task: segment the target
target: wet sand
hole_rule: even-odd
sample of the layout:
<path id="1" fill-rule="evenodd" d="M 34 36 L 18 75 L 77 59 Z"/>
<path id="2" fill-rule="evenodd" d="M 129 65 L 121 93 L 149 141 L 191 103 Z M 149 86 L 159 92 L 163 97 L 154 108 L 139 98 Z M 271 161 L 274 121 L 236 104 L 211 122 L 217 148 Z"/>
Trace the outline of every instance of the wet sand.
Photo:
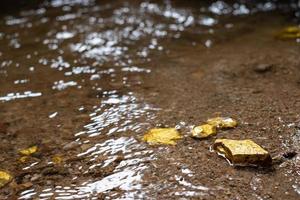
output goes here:
<path id="1" fill-rule="evenodd" d="M 12 182 L 0 189 L 0 199 L 222 199 L 300 199 L 300 158 L 298 154 L 269 168 L 234 167 L 209 149 L 216 138 L 241 139 L 251 139 L 269 151 L 272 157 L 289 152 L 299 153 L 300 137 L 299 122 L 300 62 L 299 58 L 300 46 L 298 40 L 279 40 L 274 37 L 282 28 L 296 24 L 296 18 L 292 17 L 295 7 L 287 3 L 280 6 L 271 3 L 247 5 L 241 4 L 227 4 L 223 2 L 202 4 L 196 2 L 184 3 L 179 1 L 171 2 L 106 1 L 102 2 L 86 1 L 57 1 L 41 4 L 38 8 L 19 11 L 1 17 L 0 24 L 0 169 L 7 171 L 14 177 Z M 236 129 L 221 131 L 211 139 L 197 140 L 190 137 L 191 126 L 199 125 L 214 116 L 229 116 L 238 120 L 239 124 Z M 178 127 L 184 137 L 174 146 L 151 146 L 141 140 L 144 133 L 151 127 Z M 19 151 L 34 145 L 38 146 L 38 152 L 21 161 Z M 271 66 L 265 70 L 256 69 L 261 64 Z"/>

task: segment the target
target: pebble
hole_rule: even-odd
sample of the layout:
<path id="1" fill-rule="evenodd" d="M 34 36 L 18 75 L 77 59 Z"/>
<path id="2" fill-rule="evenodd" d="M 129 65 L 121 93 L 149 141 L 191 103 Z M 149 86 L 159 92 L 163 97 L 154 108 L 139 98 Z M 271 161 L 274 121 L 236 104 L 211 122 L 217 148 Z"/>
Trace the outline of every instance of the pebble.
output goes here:
<path id="1" fill-rule="evenodd" d="M 82 146 L 80 147 L 82 151 L 85 151 L 89 149 L 94 145 L 90 144 L 82 144 L 84 145 L 80 145 Z"/>
<path id="2" fill-rule="evenodd" d="M 64 150 L 69 150 L 74 149 L 79 146 L 79 143 L 75 141 L 68 143 L 65 145 L 63 147 Z"/>
<path id="3" fill-rule="evenodd" d="M 35 174 L 31 177 L 30 181 L 33 182 L 41 178 L 41 175 L 39 174 Z"/>
<path id="4" fill-rule="evenodd" d="M 273 65 L 269 64 L 259 64 L 254 67 L 254 71 L 258 73 L 264 73 L 270 71 L 272 69 Z"/>

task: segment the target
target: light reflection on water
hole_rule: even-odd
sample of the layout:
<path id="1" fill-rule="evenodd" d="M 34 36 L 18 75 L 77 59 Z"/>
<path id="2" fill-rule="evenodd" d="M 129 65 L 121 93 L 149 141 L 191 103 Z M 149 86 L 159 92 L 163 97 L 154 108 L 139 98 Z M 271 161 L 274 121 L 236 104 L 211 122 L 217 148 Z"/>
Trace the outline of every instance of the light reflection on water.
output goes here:
<path id="1" fill-rule="evenodd" d="M 141 104 L 136 102 L 136 98 L 130 93 L 126 95 L 119 97 L 115 94 L 111 94 L 109 98 L 103 100 L 101 106 L 96 108 L 95 112 L 91 114 L 92 118 L 91 117 L 92 122 L 84 127 L 89 131 L 85 132 L 91 137 L 96 136 L 100 134 L 105 134 L 109 135 L 115 133 L 120 133 L 128 131 L 139 132 L 142 130 L 146 130 L 142 127 L 145 122 L 141 121 L 142 117 L 146 117 L 147 121 L 155 118 L 153 111 L 157 110 L 146 104 Z"/>
<path id="2" fill-rule="evenodd" d="M 52 89 L 61 90 L 63 90 L 69 87 L 73 86 L 77 86 L 77 83 L 73 81 L 65 82 L 62 80 L 54 82 L 54 87 L 53 85 Z"/>
<path id="3" fill-rule="evenodd" d="M 18 93 L 10 93 L 5 96 L 0 97 L 0 101 L 9 101 L 17 99 L 20 99 L 29 98 L 42 96 L 42 93 L 38 92 L 35 92 L 27 91 L 23 93 L 16 92 Z"/>
<path id="4" fill-rule="evenodd" d="M 8 28 L 16 27 L 23 29 L 37 28 L 46 29 L 46 33 L 36 35 L 35 42 L 42 46 L 39 55 L 32 56 L 28 54 L 28 61 L 37 57 L 37 68 L 43 68 L 47 72 L 58 71 L 62 77 L 73 79 L 67 80 L 50 78 L 52 85 L 48 89 L 52 92 L 63 92 L 73 88 L 80 90 L 101 91 L 101 95 L 97 96 L 100 100 L 99 104 L 93 106 L 93 111 L 89 113 L 90 119 L 88 123 L 83 126 L 81 131 L 74 134 L 74 141 L 81 145 L 85 144 L 89 147 L 77 153 L 76 157 L 83 157 L 88 160 L 88 164 L 77 163 L 82 174 L 71 177 L 75 181 L 94 170 L 112 167 L 112 171 L 103 177 L 90 178 L 84 182 L 79 181 L 75 184 L 57 185 L 53 188 L 30 188 L 20 193 L 20 199 L 40 198 L 45 199 L 97 199 L 99 194 L 103 193 L 113 199 L 140 198 L 151 197 L 147 193 L 147 187 L 142 186 L 143 171 L 149 167 L 149 162 L 156 160 L 156 153 L 145 144 L 140 142 L 140 137 L 143 132 L 154 125 L 157 113 L 160 109 L 144 101 L 142 97 L 132 91 L 129 84 L 122 82 L 121 88 L 129 87 L 129 92 L 120 92 L 118 88 L 104 91 L 102 87 L 107 82 L 114 80 L 115 76 L 121 76 L 124 80 L 128 79 L 128 73 L 147 75 L 153 70 L 142 66 L 156 57 L 151 55 L 167 51 L 168 47 L 163 45 L 163 40 L 167 38 L 180 38 L 183 32 L 195 30 L 208 30 L 212 34 L 222 15 L 245 15 L 260 11 L 268 11 L 276 9 L 272 2 L 258 4 L 256 8 L 251 9 L 242 4 L 229 5 L 222 1 L 217 1 L 206 8 L 196 10 L 173 7 L 171 1 L 166 1 L 162 4 L 143 2 L 136 6 L 125 3 L 116 8 L 109 4 L 99 6 L 94 4 L 94 0 L 53 0 L 36 10 L 23 11 L 19 17 L 10 16 L 5 18 L 5 23 Z M 211 188 L 200 185 L 195 185 L 183 177 L 192 177 L 194 173 L 186 167 L 180 174 L 175 175 L 176 185 L 180 190 L 174 193 L 175 196 L 184 197 L 206 196 Z M 2 31 L 0 35 L 1 41 L 7 41 L 8 45 L 16 49 L 23 48 L 22 34 Z M 23 93 L 13 92 L 0 97 L 1 102 L 42 96 L 42 92 L 34 92 L 28 91 Z M 13 64 L 18 65 L 9 59 L 2 61 L 1 66 L 5 73 Z M 207 47 L 213 47 L 214 43 L 213 39 L 208 37 L 202 44 Z M 28 83 L 27 79 L 14 80 L 14 84 L 21 84 Z M 90 84 L 85 85 L 78 81 L 79 77 Z M 53 112 L 48 118 L 56 118 L 57 112 Z M 34 163 L 23 169 L 26 170 L 40 163 Z M 299 191 L 299 185 L 295 184 L 295 190 Z M 5 50 L 1 50 L 0 55 L 6 54 Z M 50 12 L 56 10 L 55 16 Z M 48 51 L 53 53 L 48 56 Z M 84 110 L 83 106 L 78 110 Z"/>
<path id="5" fill-rule="evenodd" d="M 95 144 L 95 146 L 80 154 L 77 156 L 85 156 L 89 157 L 91 161 L 97 160 L 97 156 L 109 155 L 104 163 L 95 163 L 90 166 L 88 170 L 98 167 L 106 167 L 118 157 L 114 156 L 118 153 L 123 153 L 124 159 L 115 168 L 111 174 L 101 179 L 93 182 L 89 181 L 80 185 L 60 186 L 56 186 L 56 188 L 44 190 L 39 194 L 39 197 L 45 197 L 49 198 L 55 196 L 55 199 L 77 199 L 97 198 L 99 193 L 110 194 L 109 191 L 117 188 L 124 191 L 128 191 L 130 195 L 138 196 L 142 197 L 141 188 L 142 188 L 141 183 L 143 170 L 147 168 L 146 162 L 154 159 L 152 150 L 146 150 L 146 146 L 141 144 L 133 138 L 120 137 L 118 140 L 111 139 L 99 144 Z M 31 198 L 37 194 L 34 190 L 29 190 L 27 193 L 23 192 L 21 199 Z M 129 194 L 124 193 L 124 197 Z"/>

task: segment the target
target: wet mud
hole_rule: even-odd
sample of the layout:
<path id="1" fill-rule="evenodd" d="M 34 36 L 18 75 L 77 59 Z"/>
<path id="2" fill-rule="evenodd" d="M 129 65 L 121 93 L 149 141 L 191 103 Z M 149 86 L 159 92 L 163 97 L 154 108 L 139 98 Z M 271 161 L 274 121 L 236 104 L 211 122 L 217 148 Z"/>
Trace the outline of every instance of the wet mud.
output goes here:
<path id="1" fill-rule="evenodd" d="M 274 36 L 284 28 L 297 25 L 297 10 L 299 5 L 292 1 L 277 2 L 265 1 L 249 4 L 215 1 L 205 3 L 176 1 L 104 1 L 82 0 L 54 0 L 41 3 L 32 7 L 0 15 L 0 169 L 13 175 L 12 181 L 0 189 L 0 199 L 299 199 L 300 191 L 300 114 L 300 58 L 300 39 L 279 40 Z M 283 160 L 276 162 L 270 167 L 234 167 L 210 150 L 216 138 L 239 139 L 251 139 L 268 151 L 272 157 L 283 156 Z M 239 122 L 236 128 L 222 131 L 210 138 L 198 140 L 191 137 L 192 126 L 198 126 L 209 118 L 218 116 L 231 116 Z M 149 145 L 141 139 L 150 128 L 177 127 L 183 137 L 174 145 Z M 39 150 L 27 156 L 21 155 L 19 151 L 36 145 Z"/>

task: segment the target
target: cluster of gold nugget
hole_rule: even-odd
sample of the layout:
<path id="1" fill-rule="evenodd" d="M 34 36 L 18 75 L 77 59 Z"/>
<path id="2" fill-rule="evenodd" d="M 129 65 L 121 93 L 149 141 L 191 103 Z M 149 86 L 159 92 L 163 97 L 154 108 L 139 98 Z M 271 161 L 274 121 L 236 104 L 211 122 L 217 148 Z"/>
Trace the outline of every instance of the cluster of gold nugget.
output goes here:
<path id="1" fill-rule="evenodd" d="M 26 161 L 29 157 L 30 156 L 38 151 L 38 147 L 36 146 L 31 146 L 31 147 L 24 149 L 20 150 L 19 153 L 22 156 L 19 159 L 20 162 L 26 162 Z M 6 171 L 0 170 L 0 188 L 4 187 L 7 184 L 13 179 L 13 177 L 10 173 Z"/>
<path id="2" fill-rule="evenodd" d="M 215 117 L 217 118 L 212 118 L 207 120 L 207 123 L 199 126 L 194 127 L 192 130 L 192 137 L 202 139 L 212 136 L 217 134 L 217 129 L 224 129 L 233 128 L 237 126 L 237 121 L 231 118 L 227 117 Z"/>
<path id="3" fill-rule="evenodd" d="M 271 164 L 272 160 L 269 153 L 260 146 L 251 140 L 239 140 L 221 139 L 217 139 L 214 143 L 213 148 L 219 155 L 226 158 L 230 163 L 234 165 L 246 166 L 267 166 Z M 216 135 L 218 130 L 234 128 L 238 125 L 237 121 L 229 117 L 216 117 L 216 118 L 207 119 L 206 123 L 195 127 L 192 130 L 192 138 L 203 139 Z M 153 145 L 162 144 L 175 145 L 177 140 L 182 138 L 178 130 L 174 128 L 155 128 L 151 129 L 144 135 L 143 140 Z"/>
<path id="4" fill-rule="evenodd" d="M 24 163 L 25 162 L 28 160 L 31 155 L 36 153 L 38 151 L 38 147 L 36 146 L 32 146 L 30 147 L 19 151 L 19 153 L 21 156 L 19 159 L 19 161 Z"/>
<path id="5" fill-rule="evenodd" d="M 35 146 L 31 146 L 28 148 L 20 150 L 19 151 L 20 156 L 19 161 L 23 163 L 28 161 L 27 160 L 33 155 L 39 151 L 39 150 L 38 146 L 34 145 Z M 12 181 L 13 177 L 8 171 L 5 171 L 0 169 L 0 188 L 4 187 L 6 185 Z M 52 158 L 52 162 L 55 164 L 59 164 L 62 162 L 62 158 L 58 155 L 56 155 Z"/>

